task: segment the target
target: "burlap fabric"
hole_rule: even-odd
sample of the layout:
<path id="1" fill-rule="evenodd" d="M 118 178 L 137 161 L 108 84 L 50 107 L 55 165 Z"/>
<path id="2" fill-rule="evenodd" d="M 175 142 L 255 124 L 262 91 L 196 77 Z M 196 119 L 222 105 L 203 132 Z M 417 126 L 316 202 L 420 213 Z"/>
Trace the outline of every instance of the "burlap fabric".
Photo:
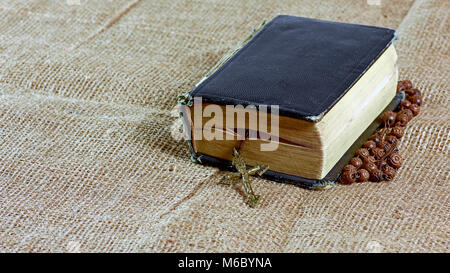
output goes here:
<path id="1" fill-rule="evenodd" d="M 449 252 L 449 129 L 448 114 L 450 1 L 411 1 L 364 0 L 344 1 L 205 1 L 83 1 L 0 1 L 0 242 L 0 252 L 45 252 L 76 251 L 86 252 L 167 251 L 210 252 L 228 251 L 249 252 L 368 252 L 372 251 L 391 252 Z M 422 112 L 409 126 L 400 148 L 406 161 L 393 182 L 356 184 L 349 186 L 337 185 L 325 191 L 311 191 L 294 186 L 258 179 L 253 180 L 254 190 L 263 196 L 258 208 L 252 209 L 245 205 L 242 190 L 216 185 L 223 173 L 214 168 L 191 163 L 186 145 L 171 135 L 177 94 L 187 91 L 225 52 L 265 18 L 271 18 L 278 13 L 398 28 L 400 39 L 396 43 L 399 55 L 400 78 L 411 78 L 425 94 Z"/>

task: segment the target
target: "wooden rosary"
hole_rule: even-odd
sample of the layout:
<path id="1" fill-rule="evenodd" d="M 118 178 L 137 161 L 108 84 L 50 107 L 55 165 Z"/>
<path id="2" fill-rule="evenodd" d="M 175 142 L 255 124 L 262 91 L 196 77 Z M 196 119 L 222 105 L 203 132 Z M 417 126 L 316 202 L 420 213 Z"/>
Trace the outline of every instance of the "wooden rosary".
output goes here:
<path id="1" fill-rule="evenodd" d="M 406 98 L 398 107 L 395 112 L 391 111 L 385 112 L 381 115 L 383 126 L 364 143 L 362 148 L 358 149 L 354 156 L 347 165 L 343 168 L 340 180 L 341 184 L 351 184 L 355 182 L 365 182 L 369 181 L 373 182 L 390 181 L 395 177 L 397 171 L 402 165 L 402 158 L 398 151 L 397 147 L 401 138 L 403 137 L 405 128 L 410 120 L 419 114 L 422 103 L 422 96 L 420 90 L 414 88 L 412 82 L 408 80 L 398 81 L 397 89 L 397 93 L 405 92 Z"/>

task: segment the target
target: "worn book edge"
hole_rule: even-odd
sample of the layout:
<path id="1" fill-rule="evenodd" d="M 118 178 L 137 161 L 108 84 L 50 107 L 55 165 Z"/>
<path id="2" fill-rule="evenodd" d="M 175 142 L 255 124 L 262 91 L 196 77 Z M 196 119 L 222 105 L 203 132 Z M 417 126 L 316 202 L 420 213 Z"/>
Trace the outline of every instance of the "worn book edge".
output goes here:
<path id="1" fill-rule="evenodd" d="M 343 155 L 329 172 L 323 179 L 311 179 L 293 175 L 286 174 L 268 170 L 261 177 L 274 181 L 292 184 L 312 189 L 319 189 L 335 183 L 339 177 L 342 169 L 349 161 L 353 157 L 356 150 L 360 148 L 365 141 L 380 127 L 381 123 L 380 117 L 377 117 Z M 193 162 L 216 167 L 228 171 L 235 171 L 235 170 L 230 161 L 220 159 L 207 155 L 195 152 L 190 141 L 188 141 L 191 153 L 191 158 Z M 382 113 L 396 109 L 400 102 L 404 100 L 405 95 L 403 92 L 396 95 L 389 105 L 382 111 Z M 190 132 L 190 125 L 184 122 L 186 132 Z M 250 168 L 253 166 L 247 166 Z"/>

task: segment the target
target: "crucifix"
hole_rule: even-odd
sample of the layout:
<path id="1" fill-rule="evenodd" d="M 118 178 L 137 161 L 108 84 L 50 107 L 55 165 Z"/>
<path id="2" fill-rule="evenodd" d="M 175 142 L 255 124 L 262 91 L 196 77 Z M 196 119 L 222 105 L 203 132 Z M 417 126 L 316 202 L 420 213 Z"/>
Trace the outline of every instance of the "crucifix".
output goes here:
<path id="1" fill-rule="evenodd" d="M 247 195 L 247 199 L 246 203 L 252 208 L 256 207 L 259 201 L 260 197 L 259 195 L 254 194 L 251 184 L 249 180 L 249 176 L 257 175 L 261 176 L 263 173 L 267 171 L 269 167 L 267 165 L 259 164 L 255 167 L 247 170 L 245 159 L 241 156 L 235 147 L 233 150 L 233 156 L 232 165 L 237 169 L 238 173 L 229 174 L 224 176 L 224 177 L 220 183 L 232 186 L 240 180 L 242 184 Z"/>

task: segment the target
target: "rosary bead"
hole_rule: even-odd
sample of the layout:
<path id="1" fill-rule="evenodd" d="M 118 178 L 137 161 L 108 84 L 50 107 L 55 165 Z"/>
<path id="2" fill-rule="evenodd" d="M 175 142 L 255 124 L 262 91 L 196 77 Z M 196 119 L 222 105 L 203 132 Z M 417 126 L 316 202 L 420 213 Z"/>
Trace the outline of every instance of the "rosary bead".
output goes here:
<path id="1" fill-rule="evenodd" d="M 420 112 L 420 106 L 416 104 L 412 104 L 409 108 L 409 110 L 411 110 L 413 114 L 413 116 L 417 116 Z"/>
<path id="2" fill-rule="evenodd" d="M 370 156 L 370 155 L 369 151 L 365 148 L 361 148 L 357 150 L 355 154 L 355 155 L 360 157 L 362 158 Z"/>
<path id="3" fill-rule="evenodd" d="M 369 180 L 370 178 L 370 173 L 365 169 L 359 169 L 357 172 L 359 176 L 357 180 L 357 182 L 365 182 Z"/>
<path id="4" fill-rule="evenodd" d="M 364 169 L 365 169 L 370 172 L 378 169 L 375 163 L 373 162 L 369 162 L 365 164 L 364 165 Z"/>
<path id="5" fill-rule="evenodd" d="M 357 170 L 358 169 L 354 166 L 349 164 L 347 165 L 343 168 L 342 172 L 356 172 Z"/>
<path id="6" fill-rule="evenodd" d="M 397 123 L 394 125 L 398 126 L 405 127 L 407 124 L 409 120 L 409 118 L 407 114 L 403 113 L 402 114 L 398 114 L 396 118 Z"/>
<path id="7" fill-rule="evenodd" d="M 364 166 L 369 163 L 375 163 L 376 161 L 376 159 L 372 156 L 367 156 L 369 157 L 364 157 L 363 160 L 364 164 L 362 165 Z"/>
<path id="8" fill-rule="evenodd" d="M 420 95 L 415 95 L 411 97 L 410 97 L 409 101 L 410 100 L 412 104 L 416 104 L 420 106 L 421 106 L 422 102 L 422 96 Z"/>
<path id="9" fill-rule="evenodd" d="M 356 172 L 343 172 L 341 175 L 341 182 L 344 184 L 351 184 L 355 182 L 356 180 Z"/>
<path id="10" fill-rule="evenodd" d="M 378 161 L 378 168 L 382 171 L 384 171 L 387 166 L 389 166 L 385 160 L 382 160 Z"/>
<path id="11" fill-rule="evenodd" d="M 389 127 L 394 124 L 394 123 L 396 119 L 396 113 L 391 111 L 386 111 L 388 112 L 384 112 L 382 116 L 382 120 L 385 125 Z"/>
<path id="12" fill-rule="evenodd" d="M 398 142 L 398 140 L 396 136 L 394 135 L 387 135 L 385 138 L 385 140 L 387 143 L 394 144 Z M 384 144 L 382 148 L 384 149 Z M 397 126 L 393 127 L 396 128 L 397 128 Z M 402 128 L 401 126 L 400 128 Z"/>
<path id="13" fill-rule="evenodd" d="M 416 88 L 411 88 L 413 89 L 406 90 L 405 92 L 408 97 L 410 97 L 416 95 L 421 95 L 421 91 L 420 90 Z"/>
<path id="14" fill-rule="evenodd" d="M 409 121 L 413 118 L 413 114 L 411 110 L 409 109 L 403 109 L 399 111 L 398 114 L 405 114 L 407 115 L 409 120 L 407 121 Z"/>
<path id="15" fill-rule="evenodd" d="M 350 164 L 354 166 L 358 169 L 359 168 L 363 165 L 363 163 L 361 159 L 357 157 L 355 157 L 351 159 Z"/>
<path id="16" fill-rule="evenodd" d="M 386 140 L 383 140 L 377 143 L 377 145 L 378 148 L 383 148 L 384 150 L 384 145 L 387 143 Z"/>
<path id="17" fill-rule="evenodd" d="M 392 135 L 398 138 L 399 139 L 403 137 L 404 133 L 404 127 L 395 126 L 392 130 L 391 132 L 391 136 Z"/>
<path id="18" fill-rule="evenodd" d="M 378 148 L 373 148 L 371 151 L 372 156 L 377 160 L 379 160 L 383 157 L 385 153 L 384 149 L 380 148 L 376 147 Z"/>
<path id="19" fill-rule="evenodd" d="M 403 84 L 405 88 L 405 90 L 407 90 L 413 88 L 413 85 L 411 81 L 409 80 L 403 80 Z"/>
<path id="20" fill-rule="evenodd" d="M 392 153 L 388 158 L 388 164 L 392 167 L 396 169 L 400 168 L 402 165 L 402 160 L 403 162 L 401 155 L 397 153 Z"/>
<path id="21" fill-rule="evenodd" d="M 390 181 L 394 178 L 396 174 L 396 170 L 390 166 L 386 166 L 382 172 L 383 172 L 383 176 L 382 176 L 384 180 L 389 181 Z"/>
<path id="22" fill-rule="evenodd" d="M 378 133 L 373 135 L 368 139 L 374 141 L 378 146 L 379 141 L 380 143 L 382 139 L 381 135 L 379 135 Z"/>
<path id="23" fill-rule="evenodd" d="M 399 107 L 401 109 L 409 109 L 410 105 L 411 107 L 411 102 L 409 100 L 405 100 L 402 102 L 401 103 Z"/>
<path id="24" fill-rule="evenodd" d="M 397 149 L 399 143 L 399 139 L 403 137 L 405 132 L 405 127 L 412 118 L 420 113 L 420 107 L 422 103 L 422 95 L 420 90 L 413 87 L 412 82 L 408 80 L 398 81 L 397 89 L 397 93 L 406 92 L 407 99 L 400 103 L 398 108 L 398 112 L 389 111 L 385 112 L 381 115 L 381 119 L 385 126 L 379 131 L 371 136 L 355 154 L 355 156 L 350 162 L 350 164 L 344 167 L 341 179 L 344 183 L 350 184 L 356 181 L 361 182 L 369 181 L 379 182 L 383 180 L 390 181 L 395 177 L 397 169 L 401 167 L 403 160 Z"/>
<path id="25" fill-rule="evenodd" d="M 409 80 L 402 80 L 404 81 L 399 81 L 397 87 L 397 93 L 400 93 L 407 90 L 412 88 L 413 86 L 411 81 Z"/>
<path id="26" fill-rule="evenodd" d="M 392 147 L 392 145 L 396 145 L 388 142 L 385 142 L 383 148 L 385 151 L 389 151 Z"/>
<path id="27" fill-rule="evenodd" d="M 365 148 L 369 149 L 369 150 L 376 147 L 376 143 L 374 141 L 370 140 L 368 141 L 366 141 L 363 146 Z"/>
<path id="28" fill-rule="evenodd" d="M 378 182 L 382 181 L 383 177 L 383 173 L 382 171 L 378 169 L 374 169 L 374 170 L 369 171 L 370 175 L 370 180 L 374 182 Z"/>

